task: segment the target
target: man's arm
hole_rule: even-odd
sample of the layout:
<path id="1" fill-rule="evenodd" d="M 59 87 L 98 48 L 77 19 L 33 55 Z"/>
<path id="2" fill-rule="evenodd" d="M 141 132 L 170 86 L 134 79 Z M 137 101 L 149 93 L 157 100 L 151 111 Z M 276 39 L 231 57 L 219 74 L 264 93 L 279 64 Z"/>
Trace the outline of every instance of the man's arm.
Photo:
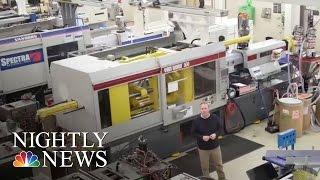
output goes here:
<path id="1" fill-rule="evenodd" d="M 221 119 L 216 115 L 213 115 L 213 119 L 215 123 L 216 128 L 215 133 L 214 133 L 210 135 L 210 139 L 214 140 L 215 139 L 219 136 L 220 136 L 222 128 L 221 127 L 221 122 L 220 124 Z"/>

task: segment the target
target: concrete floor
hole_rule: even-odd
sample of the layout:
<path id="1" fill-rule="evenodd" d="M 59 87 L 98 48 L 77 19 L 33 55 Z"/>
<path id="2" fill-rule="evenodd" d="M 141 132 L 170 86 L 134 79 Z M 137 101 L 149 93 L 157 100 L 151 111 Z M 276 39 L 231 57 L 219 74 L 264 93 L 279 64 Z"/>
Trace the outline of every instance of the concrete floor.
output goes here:
<path id="1" fill-rule="evenodd" d="M 271 134 L 265 131 L 264 129 L 266 126 L 267 121 L 263 121 L 262 123 L 258 124 L 254 124 L 247 127 L 240 132 L 236 134 L 236 135 L 264 145 L 265 146 L 245 155 L 224 164 L 224 170 L 226 174 L 228 180 L 247 180 L 248 178 L 246 174 L 246 171 L 264 163 L 265 161 L 262 160 L 262 156 L 265 155 L 266 150 L 277 150 L 277 134 Z M 296 150 L 310 150 L 314 148 L 316 150 L 320 150 L 320 133 L 315 133 L 310 130 L 305 133 L 302 137 L 298 138 L 295 147 Z M 217 175 L 215 171 L 209 175 L 217 179 Z"/>

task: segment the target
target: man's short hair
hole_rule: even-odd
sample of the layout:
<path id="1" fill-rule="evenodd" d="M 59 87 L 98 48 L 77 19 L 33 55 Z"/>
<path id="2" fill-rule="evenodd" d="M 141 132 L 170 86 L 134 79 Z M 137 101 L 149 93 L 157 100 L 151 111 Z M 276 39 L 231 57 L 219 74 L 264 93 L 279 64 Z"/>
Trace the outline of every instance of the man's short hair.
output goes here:
<path id="1" fill-rule="evenodd" d="M 209 103 L 206 101 L 202 101 L 200 104 L 200 106 L 205 105 L 207 105 L 209 108 Z"/>

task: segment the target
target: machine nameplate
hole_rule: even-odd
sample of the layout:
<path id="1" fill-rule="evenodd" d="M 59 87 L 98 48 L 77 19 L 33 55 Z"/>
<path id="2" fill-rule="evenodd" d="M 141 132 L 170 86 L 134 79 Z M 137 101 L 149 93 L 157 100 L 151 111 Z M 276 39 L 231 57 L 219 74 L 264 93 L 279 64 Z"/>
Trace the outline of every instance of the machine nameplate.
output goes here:
<path id="1" fill-rule="evenodd" d="M 163 72 L 165 73 L 169 73 L 173 71 L 176 71 L 181 69 L 186 68 L 190 66 L 190 62 L 188 61 L 183 63 L 182 63 L 167 67 L 163 68 Z"/>
<path id="2" fill-rule="evenodd" d="M 0 45 L 11 43 L 19 42 L 24 41 L 36 39 L 41 37 L 40 36 L 39 34 L 33 34 L 31 35 L 25 35 L 12 38 L 0 40 Z"/>
<path id="3" fill-rule="evenodd" d="M 33 50 L 22 52 L 17 53 L 3 56 L 0 56 L 0 70 L 2 71 L 16 68 L 37 63 L 44 62 L 44 58 L 43 51 L 42 49 L 37 49 Z"/>
<path id="4" fill-rule="evenodd" d="M 203 64 L 209 62 L 215 61 L 221 58 L 225 57 L 225 52 L 219 52 L 221 53 L 214 54 L 192 60 L 177 64 L 175 64 L 170 66 L 164 67 L 162 69 L 162 73 L 168 73 L 179 70 L 192 66 L 195 66 Z"/>

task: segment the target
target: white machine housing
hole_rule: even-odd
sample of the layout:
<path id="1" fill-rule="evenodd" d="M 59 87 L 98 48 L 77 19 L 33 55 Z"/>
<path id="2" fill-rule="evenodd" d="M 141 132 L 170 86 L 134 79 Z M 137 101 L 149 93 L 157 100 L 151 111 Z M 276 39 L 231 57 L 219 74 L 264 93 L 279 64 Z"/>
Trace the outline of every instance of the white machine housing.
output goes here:
<path id="1" fill-rule="evenodd" d="M 78 6 L 76 10 L 76 14 L 79 22 L 79 24 L 86 25 L 100 23 L 104 22 L 107 23 L 108 19 L 108 11 L 107 7 L 90 6 L 86 5 L 81 5 L 83 6 Z"/>
<path id="2" fill-rule="evenodd" d="M 165 10 L 173 14 L 170 20 L 177 23 L 181 29 L 185 34 L 186 38 L 186 42 L 189 43 L 195 39 L 201 39 L 194 42 L 195 44 L 204 45 L 210 42 L 212 43 L 219 42 L 219 36 L 223 36 L 227 39 L 228 31 L 227 26 L 219 25 L 215 22 L 217 21 L 221 22 L 221 19 L 227 19 L 227 11 L 219 10 L 211 10 L 195 8 L 181 6 L 173 5 L 169 5 L 167 6 L 161 6 L 161 9 Z"/>
<path id="3" fill-rule="evenodd" d="M 229 65 L 236 65 L 242 63 L 243 63 L 243 67 L 248 69 L 250 73 L 251 76 L 255 79 L 264 79 L 269 76 L 277 73 L 281 71 L 281 69 L 280 65 L 278 61 L 274 61 L 272 57 L 272 51 L 278 49 L 285 49 L 286 45 L 284 41 L 274 39 L 270 39 L 270 40 L 263 41 L 255 43 L 249 44 L 249 47 L 245 50 L 238 50 L 236 51 L 242 53 L 243 59 L 243 61 L 239 60 L 233 60 L 233 62 L 229 61 Z"/>
<path id="4" fill-rule="evenodd" d="M 194 44 L 200 45 L 204 45 L 208 43 L 215 43 L 221 41 L 220 37 L 224 37 L 225 40 L 234 38 L 238 37 L 238 22 L 237 18 L 228 18 L 228 10 L 212 10 L 196 8 L 189 7 L 169 4 L 167 5 L 161 6 L 161 9 L 166 10 L 172 14 L 170 18 L 171 22 L 176 22 L 184 33 L 186 38 L 185 42 L 189 43 L 196 39 L 201 39 L 194 41 Z M 250 27 L 254 26 L 253 25 L 252 21 L 250 21 Z M 253 32 L 251 27 L 250 35 Z"/>
<path id="5" fill-rule="evenodd" d="M 82 26 L 84 27 L 75 27 L 53 30 L 45 32 L 30 34 L 8 38 L 0 39 L 0 92 L 7 94 L 43 85 L 49 83 L 50 87 L 49 64 L 48 59 L 52 58 L 48 54 L 48 48 L 61 45 L 68 43 L 75 42 L 78 50 L 85 49 L 86 44 L 90 44 L 90 31 L 88 27 Z"/>
<path id="6" fill-rule="evenodd" d="M 137 8 L 134 13 L 134 25 L 132 31 L 133 29 L 134 34 L 139 36 L 148 34 L 153 33 L 156 31 L 168 32 L 172 32 L 174 26 L 170 23 L 169 18 L 168 12 L 162 9 L 149 7 L 141 9 L 140 11 L 138 7 L 135 8 Z"/>
<path id="7" fill-rule="evenodd" d="M 67 100 L 74 100 L 78 102 L 79 106 L 83 106 L 85 108 L 66 114 L 61 114 L 57 116 L 58 124 L 61 127 L 71 131 L 105 131 L 110 132 L 106 141 L 110 142 L 155 126 L 162 125 L 166 126 L 175 123 L 179 122 L 200 113 L 200 102 L 204 100 L 211 102 L 210 109 L 215 109 L 226 104 L 226 96 L 228 85 L 228 72 L 225 57 L 225 46 L 221 43 L 215 43 L 204 46 L 187 49 L 180 51 L 166 50 L 169 54 L 160 57 L 147 59 L 124 64 L 114 61 L 102 60 L 92 56 L 86 55 L 80 56 L 58 61 L 52 63 L 51 74 L 53 85 L 53 95 L 55 102 L 59 102 Z M 158 76 L 158 87 L 160 106 L 159 110 L 140 116 L 136 117 L 129 122 L 119 125 L 101 128 L 98 92 L 117 85 L 132 82 L 152 76 Z M 180 70 L 184 68 L 197 66 L 211 62 L 215 62 L 215 70 L 214 72 L 216 92 L 188 103 L 169 108 L 166 101 L 167 85 L 165 75 L 169 73 L 168 68 L 172 72 Z M 175 116 L 175 113 L 186 112 L 188 109 L 188 113 L 184 113 L 180 116 Z M 175 67 L 181 67 L 180 69 Z"/>
<path id="8" fill-rule="evenodd" d="M 121 46 L 145 42 L 147 41 L 159 39 L 170 36 L 170 35 L 174 30 L 174 25 L 169 21 L 168 16 L 168 12 L 160 9 L 151 8 L 147 8 L 142 10 L 136 9 L 134 16 L 134 25 L 126 27 L 124 32 L 118 32 L 116 29 L 105 35 L 100 36 L 96 37 L 93 37 L 92 42 L 93 46 L 96 47 L 106 46 L 108 47 Z M 154 18 L 155 14 L 158 18 Z M 138 7 L 133 7 L 136 8 Z"/>

